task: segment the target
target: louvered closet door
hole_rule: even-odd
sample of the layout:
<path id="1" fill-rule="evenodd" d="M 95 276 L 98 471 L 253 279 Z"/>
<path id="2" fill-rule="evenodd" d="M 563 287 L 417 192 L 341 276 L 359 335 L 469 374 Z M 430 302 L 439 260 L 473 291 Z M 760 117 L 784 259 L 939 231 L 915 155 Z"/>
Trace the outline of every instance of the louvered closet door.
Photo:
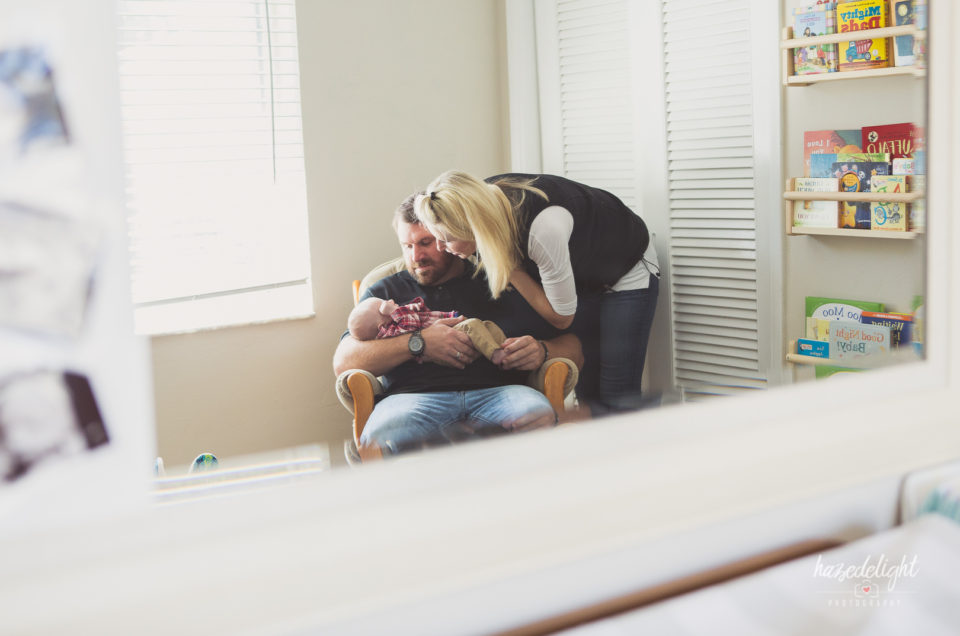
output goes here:
<path id="1" fill-rule="evenodd" d="M 768 381 L 761 369 L 758 294 L 758 240 L 754 182 L 754 124 L 749 0 L 664 0 L 663 19 L 670 228 L 669 240 L 670 290 L 676 383 L 690 396 L 733 393 L 765 387 Z"/>
<path id="2" fill-rule="evenodd" d="M 543 169 L 610 190 L 662 232 L 657 241 L 660 261 L 666 273 L 659 303 L 668 305 L 675 386 L 683 387 L 688 399 L 766 387 L 770 370 L 777 371 L 774 348 L 779 348 L 778 303 L 779 241 L 779 111 L 776 36 L 770 37 L 772 70 L 756 59 L 759 46 L 752 37 L 751 26 L 776 34 L 778 8 L 767 0 L 664 0 L 652 6 L 651 0 L 537 0 L 535 6 L 539 103 Z M 666 176 L 650 179 L 650 164 L 667 161 Z M 770 132 L 759 146 L 753 136 L 756 125 Z M 758 196 L 770 212 L 758 219 Z M 758 249 L 761 227 L 766 238 Z M 762 75 L 759 89 L 753 73 Z"/>
<path id="3" fill-rule="evenodd" d="M 544 170 L 611 191 L 633 209 L 637 209 L 637 177 L 632 86 L 632 62 L 630 52 L 629 9 L 627 0 L 538 0 L 536 7 L 539 68 L 543 109 Z"/>

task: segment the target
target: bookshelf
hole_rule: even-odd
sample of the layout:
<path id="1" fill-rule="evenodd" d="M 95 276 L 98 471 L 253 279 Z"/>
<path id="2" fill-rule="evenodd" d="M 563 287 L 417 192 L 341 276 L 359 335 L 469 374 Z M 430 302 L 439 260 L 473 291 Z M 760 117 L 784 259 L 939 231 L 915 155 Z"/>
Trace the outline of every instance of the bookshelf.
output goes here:
<path id="1" fill-rule="evenodd" d="M 841 228 L 793 227 L 794 201 L 829 201 L 870 202 L 883 201 L 911 203 L 924 198 L 924 192 L 892 193 L 852 192 L 794 192 L 794 179 L 788 179 L 783 196 L 785 203 L 785 226 L 787 236 L 835 236 L 853 238 L 903 239 L 915 239 L 924 234 L 922 230 L 904 231 L 872 230 Z"/>
<path id="2" fill-rule="evenodd" d="M 783 84 L 790 87 L 802 87 L 824 82 L 897 76 L 911 76 L 917 78 L 927 77 L 925 67 L 911 66 L 893 67 L 855 71 L 836 72 L 807 75 L 795 75 L 792 49 L 797 48 L 850 41 L 852 36 L 848 33 L 802 38 L 793 38 L 793 27 L 788 26 L 783 28 L 780 46 Z M 913 26 L 897 26 L 869 30 L 870 38 L 903 36 L 909 35 L 919 39 L 926 38 L 926 31 L 917 29 Z"/>
<path id="3" fill-rule="evenodd" d="M 909 312 L 909 297 L 924 293 L 916 263 L 923 255 L 925 232 L 923 228 L 905 231 L 838 228 L 793 227 L 794 207 L 798 201 L 881 202 L 915 203 L 925 200 L 923 188 L 903 193 L 842 192 L 796 192 L 794 178 L 785 181 L 782 197 L 784 204 L 784 234 L 789 237 L 805 236 L 811 238 L 790 240 L 786 253 L 785 284 L 789 291 L 785 298 L 785 312 L 797 316 L 798 304 L 806 296 L 822 294 L 830 297 L 881 300 L 887 305 L 887 311 Z M 920 122 L 924 118 L 905 101 L 890 100 L 891 93 L 923 99 L 927 71 L 924 64 L 804 75 L 794 75 L 794 49 L 861 39 L 892 38 L 909 35 L 923 43 L 928 36 L 925 30 L 909 25 L 809 37 L 794 37 L 793 26 L 783 26 L 779 43 L 784 106 L 784 128 L 811 130 L 842 128 L 841 122 L 851 122 L 845 128 L 855 128 L 854 120 L 874 125 L 911 121 Z M 892 351 L 882 359 L 858 360 L 823 359 L 797 353 L 797 339 L 785 339 L 784 360 L 794 368 L 795 380 L 813 378 L 813 370 L 825 365 L 857 369 L 871 368 L 911 360 L 912 350 Z M 791 3 L 785 0 L 785 15 L 790 16 Z"/>

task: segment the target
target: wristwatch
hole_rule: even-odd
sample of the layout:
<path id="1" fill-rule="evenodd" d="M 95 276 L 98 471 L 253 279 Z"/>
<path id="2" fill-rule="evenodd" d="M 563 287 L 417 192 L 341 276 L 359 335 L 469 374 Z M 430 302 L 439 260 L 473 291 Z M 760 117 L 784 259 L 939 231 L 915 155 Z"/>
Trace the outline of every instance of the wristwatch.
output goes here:
<path id="1" fill-rule="evenodd" d="M 408 348 L 410 352 L 418 362 L 422 362 L 422 357 L 425 350 L 425 343 L 420 330 L 418 330 L 412 333 L 408 341 Z"/>

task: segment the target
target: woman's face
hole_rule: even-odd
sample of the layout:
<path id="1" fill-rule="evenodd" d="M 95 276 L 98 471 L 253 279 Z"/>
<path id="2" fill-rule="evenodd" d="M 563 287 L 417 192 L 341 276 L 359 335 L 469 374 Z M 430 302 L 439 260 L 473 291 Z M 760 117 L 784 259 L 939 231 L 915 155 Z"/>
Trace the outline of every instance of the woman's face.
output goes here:
<path id="1" fill-rule="evenodd" d="M 465 260 L 476 252 L 476 244 L 474 241 L 458 240 L 449 238 L 444 228 L 438 227 L 435 232 L 435 236 L 438 250 L 447 252 Z"/>

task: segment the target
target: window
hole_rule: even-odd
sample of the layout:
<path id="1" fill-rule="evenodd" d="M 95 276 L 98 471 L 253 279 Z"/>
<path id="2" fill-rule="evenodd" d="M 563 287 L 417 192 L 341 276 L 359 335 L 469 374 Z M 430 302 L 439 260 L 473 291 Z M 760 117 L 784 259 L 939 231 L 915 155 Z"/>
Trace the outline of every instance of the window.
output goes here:
<path id="1" fill-rule="evenodd" d="M 138 333 L 168 333 L 312 315 L 312 304 L 294 0 L 120 0 L 119 5 L 119 56 L 122 117 L 130 239 L 132 289 Z"/>

